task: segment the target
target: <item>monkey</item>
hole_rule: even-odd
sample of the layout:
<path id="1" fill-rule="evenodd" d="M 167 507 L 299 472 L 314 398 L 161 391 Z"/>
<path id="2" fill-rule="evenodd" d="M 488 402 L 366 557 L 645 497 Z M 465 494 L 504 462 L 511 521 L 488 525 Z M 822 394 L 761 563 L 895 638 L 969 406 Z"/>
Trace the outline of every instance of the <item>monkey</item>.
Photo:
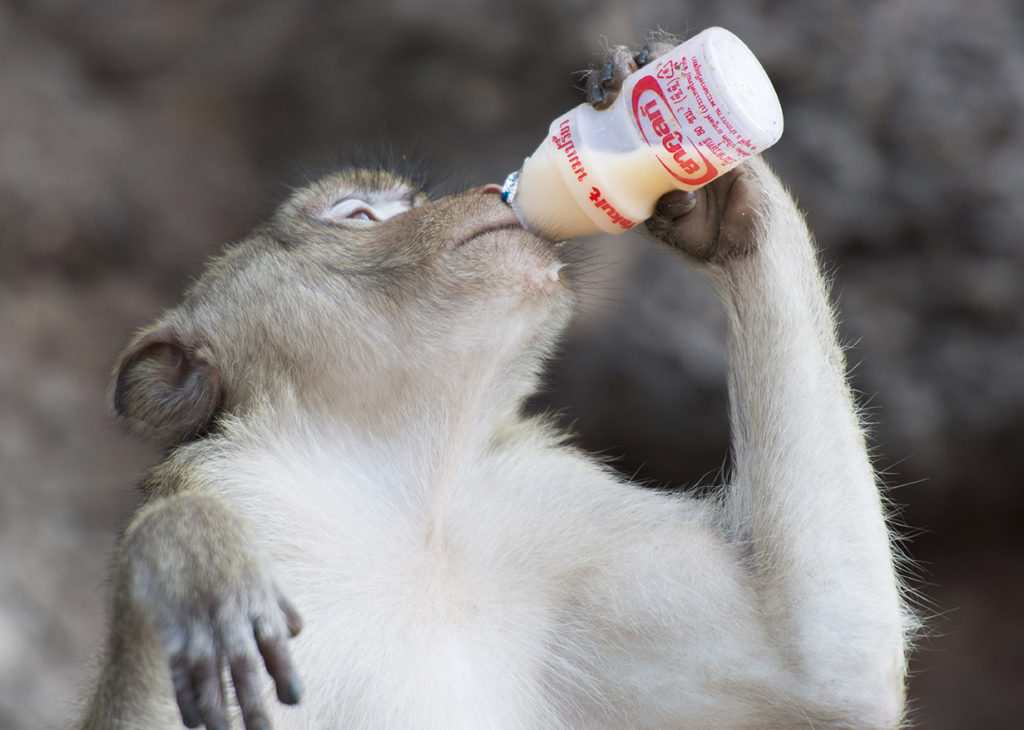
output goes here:
<path id="1" fill-rule="evenodd" d="M 109 632 L 102 665 L 79 727 L 87 728 L 512 728 L 894 728 L 904 722 L 906 658 L 912 615 L 906 607 L 887 521 L 814 242 L 795 201 L 763 160 L 752 159 L 697 192 L 671 192 L 660 200 L 646 230 L 707 276 L 726 311 L 731 470 L 721 489 L 701 495 L 647 489 L 576 447 L 550 417 L 523 411 L 573 313 L 577 284 L 560 245 L 526 231 L 492 185 L 433 199 L 403 176 L 374 168 L 334 172 L 298 190 L 249 235 L 213 260 L 180 302 L 132 339 L 118 363 L 112 385 L 112 407 L 125 424 L 163 445 L 165 457 L 142 481 L 143 503 L 120 538 L 112 569 Z M 613 102 L 623 76 L 659 53 L 655 42 L 637 54 L 616 47 L 587 80 L 587 99 L 599 107 Z"/>

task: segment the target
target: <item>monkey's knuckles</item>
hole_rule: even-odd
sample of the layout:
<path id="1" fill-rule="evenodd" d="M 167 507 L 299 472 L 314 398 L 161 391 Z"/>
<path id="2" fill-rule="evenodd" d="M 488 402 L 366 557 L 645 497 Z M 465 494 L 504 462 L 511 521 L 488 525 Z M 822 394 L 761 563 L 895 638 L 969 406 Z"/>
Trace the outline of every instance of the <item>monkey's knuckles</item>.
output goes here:
<path id="1" fill-rule="evenodd" d="M 585 88 L 587 101 L 598 109 L 604 109 L 611 105 L 617 97 L 626 77 L 674 48 L 675 44 L 651 39 L 640 51 L 634 52 L 625 46 L 614 46 L 606 52 L 602 62 L 599 66 L 592 68 L 587 72 Z"/>
<path id="2" fill-rule="evenodd" d="M 617 97 L 623 82 L 627 76 L 639 67 L 633 53 L 624 46 L 617 46 L 607 51 L 601 65 L 588 71 L 586 79 L 586 97 L 588 102 L 598 109 L 604 109 L 611 105 Z"/>

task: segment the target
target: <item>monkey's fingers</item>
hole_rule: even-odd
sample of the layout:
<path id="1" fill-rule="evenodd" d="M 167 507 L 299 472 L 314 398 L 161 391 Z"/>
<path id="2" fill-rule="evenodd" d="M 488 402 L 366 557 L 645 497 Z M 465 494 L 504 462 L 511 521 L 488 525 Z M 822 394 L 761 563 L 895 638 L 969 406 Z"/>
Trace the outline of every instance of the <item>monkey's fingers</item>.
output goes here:
<path id="1" fill-rule="evenodd" d="M 605 56 L 604 62 L 599 68 L 593 68 L 587 73 L 585 90 L 587 101 L 597 109 L 604 109 L 611 105 L 617 96 L 623 81 L 627 76 L 638 68 L 632 52 L 624 46 L 617 46 L 608 51 Z"/>
<path id="2" fill-rule="evenodd" d="M 639 51 L 634 53 L 624 46 L 617 46 L 607 51 L 603 64 L 599 67 L 593 68 L 587 73 L 585 81 L 586 100 L 597 109 L 604 109 L 611 105 L 617 97 L 623 82 L 628 75 L 641 68 L 665 53 L 673 49 L 677 44 L 670 36 L 655 36 Z"/>
<path id="3" fill-rule="evenodd" d="M 301 617 L 297 610 L 287 598 L 277 589 L 275 589 L 279 608 L 284 616 L 290 639 L 293 638 L 299 634 L 303 627 L 303 622 Z"/>
<path id="4" fill-rule="evenodd" d="M 655 216 L 661 219 L 674 220 L 688 214 L 697 206 L 698 200 L 697 194 L 692 191 L 675 190 L 665 194 L 658 200 L 655 211 Z"/>
<path id="5" fill-rule="evenodd" d="M 287 637 L 280 632 L 272 630 L 266 621 L 255 621 L 254 632 L 258 648 L 268 672 L 274 681 L 278 698 L 283 704 L 296 705 L 301 699 L 301 686 L 287 646 Z M 301 629 L 301 622 L 298 618 L 298 614 L 292 609 L 293 614 L 292 619 L 288 619 L 288 629 L 293 635 Z M 299 623 L 292 623 L 293 618 Z"/>
<path id="6" fill-rule="evenodd" d="M 182 655 L 173 659 L 171 666 L 177 700 L 184 724 L 191 729 L 205 724 L 206 730 L 229 730 L 219 670 L 219 663 L 212 655 L 189 659 Z"/>
<path id="7" fill-rule="evenodd" d="M 176 699 L 182 718 L 183 724 L 189 728 L 196 728 L 203 722 L 199 711 L 198 700 L 193 682 L 191 669 L 184 659 L 171 658 L 170 666 Z"/>
<path id="8" fill-rule="evenodd" d="M 264 710 L 257 663 L 251 656 L 242 656 L 230 661 L 230 671 L 236 696 L 246 730 L 270 730 L 270 723 Z"/>
<path id="9" fill-rule="evenodd" d="M 228 726 L 217 660 L 211 656 L 194 657 L 183 652 L 171 658 L 170 665 L 176 699 L 185 727 L 194 728 L 204 724 L 207 730 L 227 730 Z"/>

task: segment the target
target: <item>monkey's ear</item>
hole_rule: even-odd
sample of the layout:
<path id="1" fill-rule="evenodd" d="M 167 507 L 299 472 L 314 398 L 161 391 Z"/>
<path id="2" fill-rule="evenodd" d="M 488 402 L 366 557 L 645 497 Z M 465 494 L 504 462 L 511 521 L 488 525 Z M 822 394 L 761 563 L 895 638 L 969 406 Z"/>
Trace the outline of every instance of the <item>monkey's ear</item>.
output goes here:
<path id="1" fill-rule="evenodd" d="M 126 352 L 118 365 L 112 402 L 115 412 L 134 428 L 168 446 L 192 439 L 207 427 L 221 403 L 221 393 L 219 372 L 208 349 L 184 342 L 174 329 L 158 329 L 140 337 Z"/>

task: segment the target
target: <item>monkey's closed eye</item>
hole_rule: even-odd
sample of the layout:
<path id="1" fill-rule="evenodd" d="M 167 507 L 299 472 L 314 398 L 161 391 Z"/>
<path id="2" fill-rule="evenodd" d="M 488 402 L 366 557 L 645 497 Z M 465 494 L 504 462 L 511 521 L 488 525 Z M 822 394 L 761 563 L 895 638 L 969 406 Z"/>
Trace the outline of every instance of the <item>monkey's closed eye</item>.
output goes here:
<path id="1" fill-rule="evenodd" d="M 409 204 L 402 200 L 387 200 L 373 204 L 362 198 L 351 197 L 336 201 L 325 210 L 323 218 L 334 221 L 355 221 L 378 222 L 392 217 L 409 209 Z"/>
<path id="2" fill-rule="evenodd" d="M 354 198 L 340 200 L 336 202 L 325 211 L 324 217 L 333 220 L 357 220 L 378 221 L 381 219 L 374 207 L 362 199 Z"/>

